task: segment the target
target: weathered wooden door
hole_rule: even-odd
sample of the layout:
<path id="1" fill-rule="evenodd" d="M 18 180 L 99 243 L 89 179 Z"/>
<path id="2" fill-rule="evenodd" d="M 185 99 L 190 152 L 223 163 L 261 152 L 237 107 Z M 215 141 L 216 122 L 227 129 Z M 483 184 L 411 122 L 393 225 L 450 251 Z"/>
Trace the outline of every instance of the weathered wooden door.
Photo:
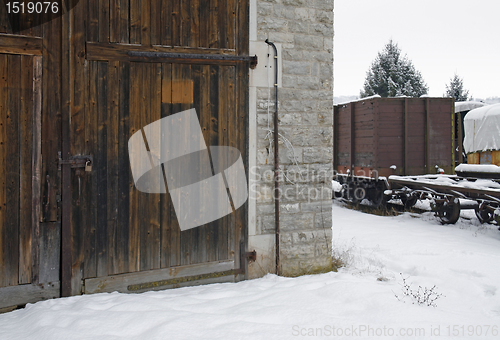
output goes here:
<path id="1" fill-rule="evenodd" d="M 0 6 L 0 307 L 13 306 L 52 297 L 113 290 L 133 292 L 197 283 L 242 279 L 240 252 L 244 248 L 246 229 L 246 205 L 219 220 L 181 232 L 169 194 L 144 193 L 137 190 L 132 177 L 128 149 L 128 139 L 148 124 L 188 109 L 196 110 L 206 146 L 231 146 L 240 151 L 243 161 L 247 165 L 248 70 L 251 60 L 248 56 L 248 0 L 139 0 L 85 1 L 72 0 L 64 2 L 61 13 L 36 23 L 21 15 L 19 25 L 13 27 L 5 8 Z M 72 163 L 75 157 L 90 157 L 92 164 Z"/>
<path id="2" fill-rule="evenodd" d="M 53 273 L 44 267 L 49 253 L 43 240 L 40 249 L 40 236 L 47 236 L 44 227 L 41 232 L 38 223 L 40 218 L 41 144 L 41 106 L 42 44 L 41 39 L 11 36 L 0 36 L 0 308 L 36 301 L 41 298 L 49 298 L 59 295 L 59 272 Z M 42 262 L 40 265 L 40 250 Z"/>
<path id="3" fill-rule="evenodd" d="M 73 60 L 72 109 L 70 128 L 71 154 L 93 156 L 92 171 L 72 170 L 71 183 L 71 294 L 112 291 L 135 292 L 151 289 L 162 289 L 186 284 L 235 280 L 240 274 L 240 243 L 245 241 L 246 206 L 220 219 L 193 229 L 181 231 L 169 194 L 142 193 L 135 186 L 132 176 L 127 142 L 133 134 L 149 124 L 179 112 L 194 108 L 197 113 L 206 146 L 232 146 L 240 151 L 246 164 L 247 145 L 248 73 L 250 59 L 245 57 L 248 53 L 248 1 L 227 0 L 211 1 L 145 1 L 131 0 L 115 2 L 80 1 L 71 22 L 75 33 L 69 48 L 77 58 Z M 80 17 L 89 18 L 86 27 Z M 78 34 L 78 28 L 85 28 L 85 34 Z"/>

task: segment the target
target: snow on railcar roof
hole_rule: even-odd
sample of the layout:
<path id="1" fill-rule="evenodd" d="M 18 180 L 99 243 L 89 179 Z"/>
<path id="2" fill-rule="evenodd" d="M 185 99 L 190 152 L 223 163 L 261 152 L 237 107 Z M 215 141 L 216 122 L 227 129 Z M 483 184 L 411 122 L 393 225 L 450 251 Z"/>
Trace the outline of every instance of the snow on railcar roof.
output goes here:
<path id="1" fill-rule="evenodd" d="M 464 127 L 465 131 L 464 148 L 467 153 L 476 152 L 481 152 L 491 150 L 500 150 L 500 104 L 493 104 L 474 109 L 467 113 L 464 119 Z"/>

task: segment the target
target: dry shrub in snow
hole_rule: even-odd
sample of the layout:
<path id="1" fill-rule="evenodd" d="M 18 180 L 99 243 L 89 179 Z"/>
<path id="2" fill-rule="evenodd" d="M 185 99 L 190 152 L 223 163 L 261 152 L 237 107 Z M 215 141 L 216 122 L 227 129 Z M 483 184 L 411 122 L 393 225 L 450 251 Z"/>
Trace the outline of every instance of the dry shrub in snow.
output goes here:
<path id="1" fill-rule="evenodd" d="M 408 277 L 405 278 L 402 273 L 400 273 L 402 280 L 401 286 L 402 294 L 401 296 L 395 293 L 395 297 L 400 301 L 404 302 L 405 298 L 409 298 L 412 302 L 414 304 L 437 307 L 436 301 L 440 298 L 445 296 L 442 294 L 437 292 L 437 288 L 435 284 L 432 288 L 425 287 L 419 286 L 416 290 L 412 288 L 412 284 L 407 282 Z"/>

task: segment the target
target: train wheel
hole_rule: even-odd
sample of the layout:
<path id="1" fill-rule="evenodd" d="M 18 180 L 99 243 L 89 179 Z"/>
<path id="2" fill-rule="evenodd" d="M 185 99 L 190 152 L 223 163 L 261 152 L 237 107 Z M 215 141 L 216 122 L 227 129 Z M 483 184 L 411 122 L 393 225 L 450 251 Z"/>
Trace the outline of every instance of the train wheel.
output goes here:
<path id="1" fill-rule="evenodd" d="M 406 210 L 407 209 L 411 209 L 416 203 L 418 199 L 416 196 L 410 195 L 405 195 L 405 196 L 401 198 L 401 200 Z"/>
<path id="2" fill-rule="evenodd" d="M 494 213 L 491 211 L 487 209 L 475 209 L 475 213 L 477 217 L 481 224 L 485 223 L 489 223 L 493 221 L 494 217 Z"/>
<path id="3" fill-rule="evenodd" d="M 356 185 L 353 189 L 353 194 L 351 198 L 351 201 L 356 204 L 361 202 L 362 200 L 366 198 L 366 189 L 363 187 L 356 187 Z"/>
<path id="4" fill-rule="evenodd" d="M 450 201 L 445 201 L 439 208 L 438 212 L 438 216 L 443 224 L 454 224 L 458 221 L 460 214 L 460 204 L 458 198 L 454 198 Z"/>
<path id="5" fill-rule="evenodd" d="M 387 202 L 386 198 L 385 197 L 383 188 L 374 188 L 370 190 L 369 197 L 370 200 L 376 208 L 377 207 L 384 206 Z"/>

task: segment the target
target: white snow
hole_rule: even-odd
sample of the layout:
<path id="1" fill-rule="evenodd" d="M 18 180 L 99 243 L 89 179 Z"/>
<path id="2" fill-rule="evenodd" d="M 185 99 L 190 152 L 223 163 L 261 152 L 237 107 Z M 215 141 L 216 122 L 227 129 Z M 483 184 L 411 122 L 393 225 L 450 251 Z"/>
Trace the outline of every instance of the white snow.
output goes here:
<path id="1" fill-rule="evenodd" d="M 389 176 L 389 183 L 391 180 L 397 180 L 401 183 L 407 182 L 410 184 L 414 183 L 425 184 L 431 184 L 451 186 L 457 188 L 464 188 L 482 190 L 487 190 L 491 194 L 500 195 L 500 183 L 489 179 L 478 179 L 474 181 L 470 181 L 466 179 L 462 179 L 455 175 L 449 175 L 437 174 L 435 175 L 402 176 L 394 175 Z"/>
<path id="2" fill-rule="evenodd" d="M 332 180 L 332 190 L 335 192 L 340 192 L 342 190 L 342 186 L 338 181 Z"/>
<path id="3" fill-rule="evenodd" d="M 381 98 L 381 96 L 377 94 L 374 95 L 365 97 L 357 99 L 350 100 L 345 102 L 338 103 L 337 105 L 348 105 L 346 104 L 357 102 L 364 101 L 372 99 Z"/>
<path id="4" fill-rule="evenodd" d="M 466 153 L 487 151 L 490 150 L 500 150 L 500 104 L 495 104 L 473 109 L 467 113 L 464 119 L 464 128 L 465 132 L 464 145 L 464 149 Z"/>
<path id="5" fill-rule="evenodd" d="M 393 217 L 375 216 L 348 209 L 336 201 L 333 205 L 333 245 L 335 256 L 344 260 L 349 265 L 337 272 L 294 278 L 287 278 L 268 275 L 264 278 L 236 283 L 216 284 L 128 295 L 116 293 L 89 295 L 45 301 L 29 305 L 24 309 L 0 315 L 0 339 L 12 340 L 23 339 L 102 339 L 111 340 L 134 339 L 292 339 L 298 338 L 372 339 L 424 339 L 447 338 L 455 332 L 459 338 L 476 339 L 498 339 L 500 323 L 500 234 L 494 226 L 480 226 L 472 211 L 467 211 L 456 225 L 442 225 L 429 213 L 419 215 L 407 213 Z M 410 298 L 402 296 L 402 280 L 400 272 L 414 290 L 436 286 L 435 291 L 442 295 L 436 302 L 437 308 L 413 304 Z M 410 337 L 403 334 L 420 335 Z"/>
<path id="6" fill-rule="evenodd" d="M 493 164 L 465 164 L 463 163 L 459 165 L 455 168 L 456 173 L 457 172 L 472 172 L 491 173 L 500 173 L 500 167 Z"/>
<path id="7" fill-rule="evenodd" d="M 472 110 L 473 109 L 485 106 L 486 104 L 482 102 L 474 101 L 463 101 L 461 102 L 455 102 L 455 113 L 459 112 L 468 111 Z"/>

